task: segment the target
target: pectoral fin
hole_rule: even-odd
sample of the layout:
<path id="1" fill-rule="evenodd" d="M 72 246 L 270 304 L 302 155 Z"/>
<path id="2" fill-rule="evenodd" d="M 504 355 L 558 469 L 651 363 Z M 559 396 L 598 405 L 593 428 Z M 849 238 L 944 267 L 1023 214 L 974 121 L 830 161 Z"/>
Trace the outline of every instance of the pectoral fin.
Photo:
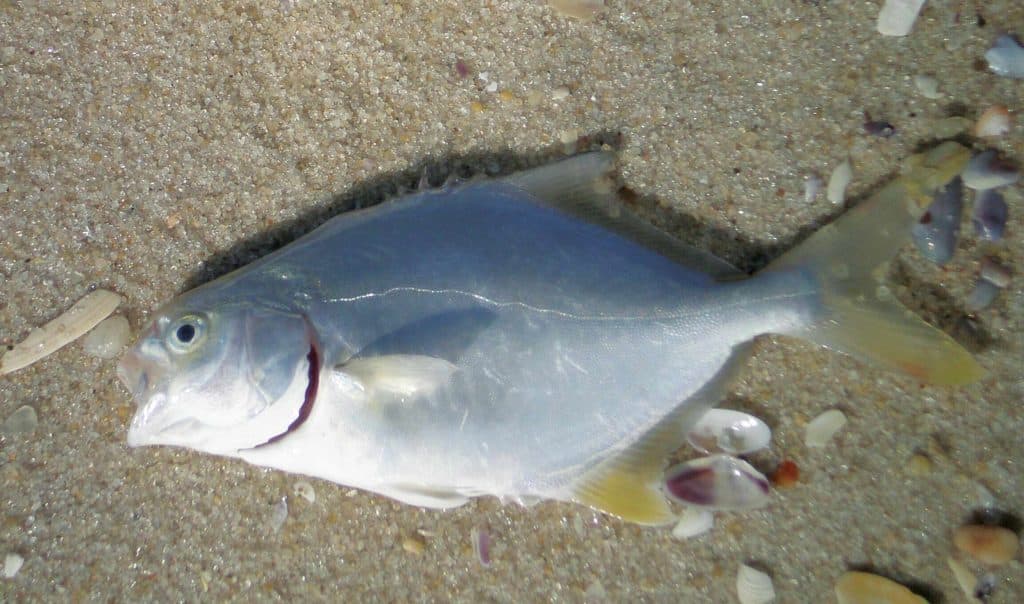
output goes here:
<path id="1" fill-rule="evenodd" d="M 397 354 L 355 358 L 335 368 L 356 381 L 368 393 L 368 397 L 372 400 L 382 396 L 404 399 L 430 394 L 446 383 L 457 369 L 455 365 L 443 359 L 428 356 Z"/>

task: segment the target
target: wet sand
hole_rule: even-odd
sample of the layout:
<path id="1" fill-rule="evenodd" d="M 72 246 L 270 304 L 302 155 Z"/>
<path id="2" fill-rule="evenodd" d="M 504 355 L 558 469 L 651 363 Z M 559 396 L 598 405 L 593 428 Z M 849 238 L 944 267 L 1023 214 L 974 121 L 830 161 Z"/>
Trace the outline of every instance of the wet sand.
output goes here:
<path id="1" fill-rule="evenodd" d="M 974 118 L 992 104 L 1022 111 L 1022 82 L 989 74 L 981 57 L 999 33 L 1024 33 L 1024 4 L 1007 1 L 982 3 L 983 27 L 969 2 L 928 2 L 910 37 L 889 39 L 875 32 L 876 3 L 612 2 L 592 24 L 562 17 L 538 2 L 317 3 L 268 1 L 260 3 L 137 3 L 0 3 L 0 344 L 12 344 L 96 287 L 112 288 L 127 299 L 122 309 L 138 330 L 151 310 L 185 288 L 239 265 L 303 233 L 339 211 L 373 202 L 416 183 L 424 168 L 435 183 L 454 173 L 504 172 L 606 142 L 618 147 L 631 202 L 653 222 L 752 271 L 840 212 L 823 195 L 804 201 L 804 179 L 813 172 L 824 178 L 848 155 L 854 164 L 851 204 L 873 191 L 897 170 L 899 160 L 941 136 L 950 116 Z M 1024 380 L 1024 306 L 1019 276 L 991 307 L 969 318 L 963 308 L 983 256 L 994 255 L 1018 273 L 1024 253 L 1024 197 L 1020 184 L 1005 191 L 1011 214 L 1004 243 L 978 242 L 967 217 L 955 260 L 937 268 L 908 245 L 892 265 L 895 292 L 907 305 L 977 349 L 989 377 L 963 389 L 935 389 L 795 340 L 765 337 L 722 406 L 755 412 L 774 428 L 773 447 L 753 460 L 765 472 L 786 458 L 800 465 L 800 481 L 757 512 L 720 514 L 711 534 L 681 542 L 667 530 L 628 525 L 580 506 L 546 503 L 525 509 L 484 498 L 449 512 L 422 510 L 317 480 L 313 504 L 293 492 L 298 477 L 182 450 L 126 448 L 125 429 L 134 407 L 114 376 L 114 363 L 88 357 L 77 343 L 33 366 L 0 378 L 0 422 L 27 403 L 40 417 L 34 433 L 0 436 L 0 556 L 13 551 L 26 560 L 15 578 L 0 580 L 0 601 L 222 601 L 229 600 L 734 602 L 737 564 L 751 561 L 773 575 L 779 602 L 830 602 L 835 578 L 850 568 L 870 569 L 912 586 L 934 602 L 964 601 L 947 565 L 952 531 L 983 505 L 980 483 L 1014 522 L 1024 511 Z M 836 406 L 851 420 L 828 448 L 810 451 L 802 442 L 806 421 Z M 993 571 L 997 584 L 992 603 L 1024 601 L 1024 564 L 1018 559 Z M 1014 132 L 987 143 L 961 139 L 1024 160 L 1024 127 L 1018 115 Z M 490 568 L 478 563 L 469 534 L 484 528 L 493 540 Z M 864 133 L 865 112 L 897 127 L 890 139 Z M 912 82 L 919 73 L 937 77 L 942 98 L 926 99 Z M 290 513 L 279 531 L 270 527 L 275 505 L 286 497 Z M 908 471 L 915 452 L 932 460 L 930 473 Z M 402 542 L 422 534 L 423 552 L 407 552 Z"/>

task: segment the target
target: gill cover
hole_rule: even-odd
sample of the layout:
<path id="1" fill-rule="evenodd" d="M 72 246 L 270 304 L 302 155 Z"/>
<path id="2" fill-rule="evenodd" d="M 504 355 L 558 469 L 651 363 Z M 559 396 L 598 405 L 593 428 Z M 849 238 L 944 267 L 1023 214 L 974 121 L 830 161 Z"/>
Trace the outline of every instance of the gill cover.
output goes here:
<path id="1" fill-rule="evenodd" d="M 239 449 L 258 446 L 284 434 L 307 415 L 315 394 L 319 368 L 314 338 L 306 320 L 302 316 L 273 309 L 238 306 L 203 312 L 173 306 L 158 314 L 150 329 L 119 363 L 118 376 L 132 392 L 138 407 L 128 432 L 129 446 L 164 445 L 187 447 L 215 454 L 236 455 Z"/>

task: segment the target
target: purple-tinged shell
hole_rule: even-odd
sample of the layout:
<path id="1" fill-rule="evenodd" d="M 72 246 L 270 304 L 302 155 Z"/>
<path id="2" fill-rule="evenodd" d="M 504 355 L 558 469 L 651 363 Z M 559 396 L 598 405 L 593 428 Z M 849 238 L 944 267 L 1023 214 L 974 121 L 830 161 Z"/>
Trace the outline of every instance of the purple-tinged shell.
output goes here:
<path id="1" fill-rule="evenodd" d="M 758 508 L 766 504 L 769 498 L 770 486 L 768 479 L 748 463 L 738 458 L 725 455 L 713 455 L 678 464 L 666 471 L 665 490 L 671 498 L 686 505 L 713 510 L 741 510 Z"/>
<path id="2" fill-rule="evenodd" d="M 1011 162 L 1000 158 L 997 151 L 989 149 L 972 157 L 962 175 L 964 185 L 974 190 L 987 190 L 1015 183 L 1021 177 L 1018 167 Z"/>
<path id="3" fill-rule="evenodd" d="M 968 296 L 965 302 L 966 309 L 972 312 L 983 310 L 991 305 L 998 296 L 1001 289 L 998 285 L 984 278 L 979 278 L 977 281 L 973 290 Z"/>
<path id="4" fill-rule="evenodd" d="M 940 265 L 947 263 L 952 257 L 956 248 L 963 205 L 963 189 L 961 179 L 955 178 L 936 194 L 932 202 L 918 223 L 913 227 L 912 234 L 915 243 L 923 255 L 930 260 Z"/>
<path id="5" fill-rule="evenodd" d="M 975 198 L 972 219 L 975 231 L 980 238 L 998 242 L 1003 236 L 1006 223 L 1008 219 L 1008 207 L 1002 195 L 994 189 L 979 191 Z"/>

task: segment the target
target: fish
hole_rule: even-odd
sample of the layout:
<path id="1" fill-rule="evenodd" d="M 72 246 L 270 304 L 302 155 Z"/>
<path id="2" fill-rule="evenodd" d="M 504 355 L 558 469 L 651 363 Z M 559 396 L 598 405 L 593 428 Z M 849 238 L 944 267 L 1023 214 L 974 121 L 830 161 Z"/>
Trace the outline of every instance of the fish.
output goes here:
<path id="1" fill-rule="evenodd" d="M 339 214 L 308 234 L 258 260 L 177 297 L 153 313 L 152 321 L 118 363 L 117 374 L 138 405 L 127 431 L 127 445 L 179 447 L 362 489 L 414 506 L 448 510 L 485 495 L 526 505 L 545 500 L 579 503 L 641 525 L 662 525 L 675 519 L 662 487 L 667 456 L 685 441 L 686 433 L 723 395 L 751 352 L 752 339 L 767 333 L 798 337 L 910 375 L 922 382 L 955 386 L 978 380 L 985 371 L 956 341 L 903 307 L 884 287 L 885 264 L 902 248 L 933 195 L 962 171 L 970 155 L 961 145 L 949 142 L 909 158 L 901 176 L 752 275 L 675 239 L 634 215 L 617 197 L 615 153 L 606 150 L 583 154 L 507 176 L 418 191 L 363 209 Z"/>

